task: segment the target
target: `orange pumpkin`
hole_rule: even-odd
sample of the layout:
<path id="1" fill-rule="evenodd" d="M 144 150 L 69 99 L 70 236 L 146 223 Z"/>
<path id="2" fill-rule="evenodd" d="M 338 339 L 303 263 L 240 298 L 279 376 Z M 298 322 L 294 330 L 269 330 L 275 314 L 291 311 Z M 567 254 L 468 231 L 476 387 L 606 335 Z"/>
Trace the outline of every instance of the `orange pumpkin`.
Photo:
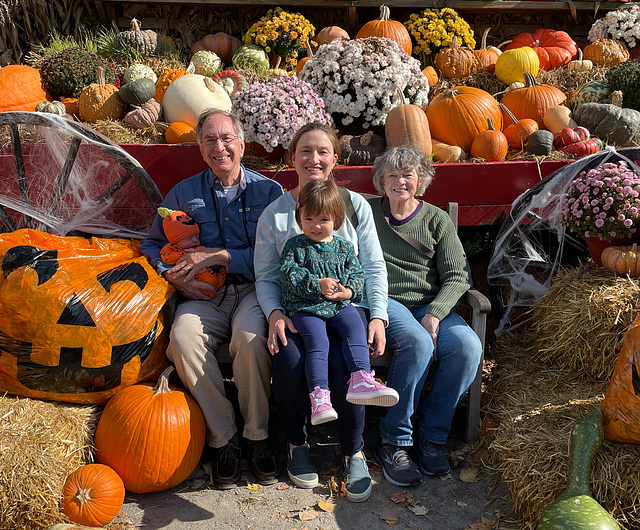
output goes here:
<path id="1" fill-rule="evenodd" d="M 441 49 L 436 55 L 434 62 L 436 68 L 446 79 L 455 78 L 462 78 L 466 77 L 480 68 L 481 64 L 474 51 L 469 47 L 457 47 L 457 37 L 455 34 L 449 47 Z"/>
<path id="2" fill-rule="evenodd" d="M 483 66 L 486 67 L 489 72 L 494 72 L 496 63 L 501 51 L 497 48 L 493 46 L 487 47 L 486 43 L 488 34 L 491 28 L 487 28 L 484 32 L 482 37 L 480 49 L 474 50 L 475 55 Z"/>
<path id="3" fill-rule="evenodd" d="M 97 83 L 92 83 L 83 89 L 78 99 L 78 103 L 80 115 L 84 121 L 91 122 L 95 122 L 99 120 L 111 119 L 118 120 L 124 117 L 126 110 L 126 106 L 118 95 L 118 88 L 114 85 L 105 83 L 105 73 L 103 67 L 98 67 Z"/>
<path id="4" fill-rule="evenodd" d="M 431 89 L 438 81 L 438 75 L 433 66 L 426 66 L 422 71 L 423 74 L 427 79 L 428 84 Z"/>
<path id="5" fill-rule="evenodd" d="M 508 151 L 508 144 L 507 139 L 501 131 L 495 130 L 491 118 L 487 118 L 488 129 L 478 134 L 474 139 L 472 143 L 470 153 L 473 158 L 482 158 L 488 161 L 499 161 L 504 160 Z"/>
<path id="6" fill-rule="evenodd" d="M 350 37 L 346 30 L 338 26 L 327 26 L 321 30 L 315 37 L 315 41 L 318 46 L 329 43 L 337 39 L 345 39 L 349 40 Z"/>
<path id="7" fill-rule="evenodd" d="M 209 34 L 193 44 L 190 50 L 190 58 L 198 51 L 204 50 L 213 52 L 221 59 L 224 64 L 231 64 L 233 54 L 243 43 L 237 38 L 223 32 L 218 32 L 214 34 Z"/>
<path id="8" fill-rule="evenodd" d="M 502 115 L 497 101 L 486 91 L 474 87 L 464 86 L 458 86 L 439 93 L 428 105 L 426 112 L 430 128 L 431 136 L 449 145 L 457 145 L 467 152 L 470 148 L 474 138 L 481 132 L 487 129 L 487 118 L 491 118 L 496 129 L 502 129 Z"/>
<path id="9" fill-rule="evenodd" d="M 632 246 L 611 246 L 606 248 L 602 251 L 601 258 L 604 267 L 618 275 L 628 275 L 631 277 L 640 277 L 640 260 L 638 254 L 638 246 L 635 242 Z"/>
<path id="10" fill-rule="evenodd" d="M 296 65 L 295 70 L 296 75 L 299 75 L 305 63 L 310 60 L 313 56 L 313 52 L 310 45 L 308 41 L 305 41 L 305 45 L 307 53 L 307 56 L 299 60 L 298 61 Z"/>
<path id="11" fill-rule="evenodd" d="M 39 71 L 37 69 L 24 65 L 8 65 L 0 69 L 0 112 L 11 111 L 35 111 L 36 105 L 46 99 L 51 99 L 49 95 L 43 86 Z"/>
<path id="12" fill-rule="evenodd" d="M 67 516 L 72 522 L 82 525 L 99 527 L 109 524 L 118 514 L 122 507 L 125 495 L 125 488 L 122 480 L 112 468 L 102 464 L 88 464 L 79 468 L 68 476 L 63 487 L 62 507 L 61 512 Z"/>
<path id="13" fill-rule="evenodd" d="M 154 97 L 158 102 L 162 103 L 165 93 L 170 84 L 178 78 L 189 73 L 188 71 L 180 69 L 176 69 L 166 68 L 158 78 L 156 82 L 156 91 Z"/>
<path id="14" fill-rule="evenodd" d="M 610 68 L 621 62 L 629 60 L 630 54 L 626 44 L 622 41 L 610 39 L 599 39 L 587 45 L 584 49 L 584 59 L 592 61 L 593 65 Z"/>
<path id="15" fill-rule="evenodd" d="M 357 33 L 356 39 L 372 37 L 385 37 L 395 41 L 407 54 L 411 55 L 412 49 L 412 44 L 410 35 L 407 29 L 401 22 L 395 21 L 390 19 L 390 10 L 386 5 L 380 5 L 380 15 L 378 19 L 366 23 Z"/>
<path id="16" fill-rule="evenodd" d="M 169 367 L 161 375 L 155 387 L 144 384 L 133 385 L 117 393 L 107 404 L 97 425 L 95 436 L 96 457 L 98 461 L 112 467 L 121 477 L 127 490 L 136 493 L 144 493 L 169 489 L 186 479 L 198 464 L 205 442 L 206 427 L 204 418 L 196 402 L 186 391 L 168 385 L 168 376 L 174 367 Z"/>
<path id="17" fill-rule="evenodd" d="M 511 122 L 511 124 L 505 127 L 503 131 L 508 143 L 509 147 L 516 149 L 524 150 L 527 138 L 534 132 L 539 129 L 537 122 L 535 120 L 526 118 L 518 120 L 503 103 L 499 103 L 501 108 Z"/>
<path id="18" fill-rule="evenodd" d="M 162 310 L 173 290 L 156 272 L 139 250 L 140 243 L 122 239 L 60 237 L 29 229 L 0 234 L 0 341 L 2 348 L 0 359 L 0 393 L 7 392 L 19 396 L 86 404 L 103 404 L 120 389 L 156 375 L 166 366 L 165 352 L 167 341 Z"/>
<path id="19" fill-rule="evenodd" d="M 408 144 L 414 144 L 420 147 L 423 152 L 429 157 L 432 152 L 432 146 L 429 125 L 426 115 L 423 109 L 416 105 L 404 103 L 394 108 L 387 115 L 385 123 L 385 134 L 387 147 L 396 147 Z"/>
<path id="20" fill-rule="evenodd" d="M 196 131 L 192 126 L 185 123 L 176 121 L 171 123 L 165 131 L 165 139 L 168 144 L 192 143 L 197 141 Z"/>
<path id="21" fill-rule="evenodd" d="M 540 64 L 540 68 L 544 70 L 551 70 L 563 66 L 567 64 L 578 55 L 578 49 L 577 45 L 570 35 L 563 31 L 541 28 L 532 33 L 522 33 L 516 36 L 506 48 L 508 50 L 527 46 L 533 49 L 538 56 Z"/>
<path id="22" fill-rule="evenodd" d="M 78 116 L 80 115 L 79 107 L 78 98 L 62 98 L 61 101 L 64 104 L 67 114 L 70 114 Z"/>
<path id="23" fill-rule="evenodd" d="M 501 101 L 513 114 L 519 120 L 526 118 L 535 120 L 538 124 L 539 129 L 546 129 L 544 122 L 544 116 L 547 110 L 553 106 L 562 105 L 566 99 L 566 94 L 557 88 L 551 85 L 539 84 L 531 73 L 525 71 L 525 87 L 510 90 L 503 95 Z"/>

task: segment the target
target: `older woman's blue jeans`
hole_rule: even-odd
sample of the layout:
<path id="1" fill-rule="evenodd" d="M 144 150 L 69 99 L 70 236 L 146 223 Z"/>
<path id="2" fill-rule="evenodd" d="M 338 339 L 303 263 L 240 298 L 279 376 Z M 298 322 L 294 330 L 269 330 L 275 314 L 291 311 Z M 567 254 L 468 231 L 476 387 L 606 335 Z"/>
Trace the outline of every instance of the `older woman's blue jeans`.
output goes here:
<path id="1" fill-rule="evenodd" d="M 414 444 L 411 417 L 416 411 L 422 390 L 432 363 L 434 350 L 432 339 L 420 322 L 426 311 L 426 307 L 412 310 L 389 298 L 388 308 L 389 324 L 386 329 L 387 347 L 394 352 L 388 374 L 387 385 L 399 392 L 399 403 L 390 408 L 380 423 L 380 434 L 384 440 L 398 446 L 410 446 Z M 440 322 L 437 344 L 435 372 L 431 390 L 425 397 L 420 409 L 419 438 L 438 444 L 446 443 L 456 406 L 475 378 L 482 352 L 482 346 L 478 337 L 459 315 L 452 313 Z"/>
<path id="2" fill-rule="evenodd" d="M 299 335 L 287 332 L 287 346 L 279 345 L 279 351 L 273 357 L 272 391 L 288 442 L 296 447 L 306 443 L 306 420 L 310 410 L 310 402 L 305 371 L 305 352 L 304 345 Z M 344 456 L 351 456 L 364 448 L 363 434 L 365 422 L 365 406 L 348 403 L 346 397 L 350 372 L 346 365 L 342 352 L 342 339 L 329 331 L 330 346 L 328 360 L 328 375 L 332 404 L 338 414 L 338 425 L 341 447 Z M 358 314 L 366 326 L 368 321 L 365 311 L 358 306 Z"/>

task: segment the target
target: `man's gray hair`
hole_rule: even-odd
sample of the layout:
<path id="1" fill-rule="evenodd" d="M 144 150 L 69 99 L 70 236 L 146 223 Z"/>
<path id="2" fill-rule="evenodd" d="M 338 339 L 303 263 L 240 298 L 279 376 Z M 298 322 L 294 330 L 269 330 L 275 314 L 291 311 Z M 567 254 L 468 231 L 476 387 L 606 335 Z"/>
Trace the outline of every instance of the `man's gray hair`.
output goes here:
<path id="1" fill-rule="evenodd" d="M 214 115 L 222 115 L 231 118 L 233 128 L 238 137 L 242 140 L 244 140 L 244 132 L 242 124 L 235 114 L 221 109 L 213 108 L 209 108 L 202 112 L 199 118 L 196 129 L 196 134 L 198 143 L 201 143 L 201 134 L 204 122 L 210 117 Z"/>

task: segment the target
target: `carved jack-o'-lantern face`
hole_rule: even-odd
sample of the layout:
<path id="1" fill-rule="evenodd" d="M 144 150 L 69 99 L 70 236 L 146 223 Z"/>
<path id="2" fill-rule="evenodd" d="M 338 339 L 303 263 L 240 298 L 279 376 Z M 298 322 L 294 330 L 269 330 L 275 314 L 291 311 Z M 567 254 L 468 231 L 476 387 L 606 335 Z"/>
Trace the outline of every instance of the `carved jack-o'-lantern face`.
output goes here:
<path id="1" fill-rule="evenodd" d="M 120 388 L 156 375 L 165 365 L 166 335 L 161 311 L 172 289 L 159 277 L 138 250 L 138 244 L 123 240 L 61 238 L 31 230 L 21 230 L 10 234 L 3 234 L 0 240 L 0 391 L 26 396 L 83 403 L 103 403 Z"/>

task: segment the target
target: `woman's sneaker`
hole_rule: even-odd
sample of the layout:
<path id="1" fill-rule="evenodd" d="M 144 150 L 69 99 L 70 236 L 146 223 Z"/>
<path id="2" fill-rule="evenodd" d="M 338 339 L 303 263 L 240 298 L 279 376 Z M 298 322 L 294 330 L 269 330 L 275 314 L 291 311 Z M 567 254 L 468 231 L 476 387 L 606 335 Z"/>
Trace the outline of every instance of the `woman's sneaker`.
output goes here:
<path id="1" fill-rule="evenodd" d="M 376 461 L 382 468 L 385 478 L 392 484 L 402 487 L 408 487 L 417 485 L 421 483 L 423 477 L 419 471 L 417 466 L 410 457 L 405 447 L 398 446 L 379 442 L 376 446 L 374 452 L 374 457 Z"/>
<path id="2" fill-rule="evenodd" d="M 390 407 L 398 403 L 399 396 L 396 390 L 389 388 L 375 380 L 373 371 L 369 373 L 363 370 L 351 374 L 346 400 L 350 403 L 364 405 L 375 405 L 379 406 Z"/>
<path id="3" fill-rule="evenodd" d="M 312 408 L 311 421 L 312 425 L 316 425 L 331 421 L 336 420 L 338 416 L 331 404 L 330 397 L 330 391 L 316 386 L 313 392 L 309 394 L 311 402 L 311 410 Z"/>
<path id="4" fill-rule="evenodd" d="M 420 451 L 419 464 L 419 469 L 423 474 L 431 476 L 438 476 L 447 474 L 450 470 L 450 466 L 446 454 L 445 446 L 441 444 L 437 444 L 426 440 L 421 440 L 419 446 Z"/>
<path id="5" fill-rule="evenodd" d="M 363 502 L 370 498 L 372 490 L 372 482 L 365 459 L 360 454 L 345 458 L 345 464 L 346 476 L 345 483 L 346 499 L 352 502 Z"/>

